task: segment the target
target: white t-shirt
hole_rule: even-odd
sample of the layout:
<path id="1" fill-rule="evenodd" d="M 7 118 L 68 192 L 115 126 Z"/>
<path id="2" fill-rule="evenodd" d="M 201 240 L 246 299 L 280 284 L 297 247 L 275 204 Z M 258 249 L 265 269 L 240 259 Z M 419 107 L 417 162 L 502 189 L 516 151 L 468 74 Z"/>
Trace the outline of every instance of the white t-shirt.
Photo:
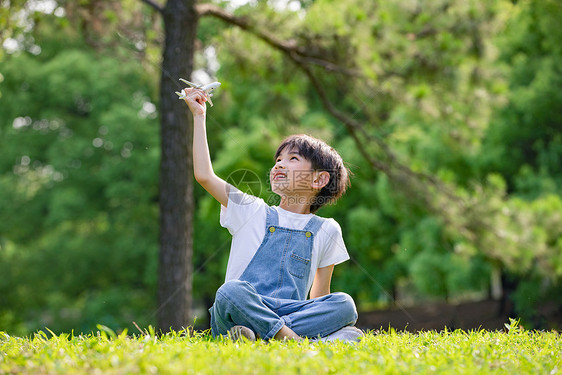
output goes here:
<path id="1" fill-rule="evenodd" d="M 268 206 L 263 199 L 245 194 L 231 187 L 229 196 L 228 207 L 221 206 L 220 221 L 221 226 L 227 228 L 232 236 L 232 243 L 227 268 L 225 281 L 238 279 L 242 274 L 260 246 L 265 235 L 266 210 Z M 350 259 L 344 243 L 340 226 L 335 220 L 331 219 L 323 219 L 323 223 L 314 239 L 311 260 L 311 270 L 307 284 L 307 296 L 312 284 L 317 268 L 338 264 Z M 274 205 L 274 207 L 278 214 L 279 221 L 278 225 L 289 229 L 302 230 L 314 214 L 299 214 L 290 212 Z"/>

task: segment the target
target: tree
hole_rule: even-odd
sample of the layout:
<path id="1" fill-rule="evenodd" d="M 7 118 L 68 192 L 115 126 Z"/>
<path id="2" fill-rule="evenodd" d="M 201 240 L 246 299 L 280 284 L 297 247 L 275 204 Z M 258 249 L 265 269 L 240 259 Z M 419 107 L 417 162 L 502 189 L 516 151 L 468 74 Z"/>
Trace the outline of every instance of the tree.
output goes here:
<path id="1" fill-rule="evenodd" d="M 326 1 L 314 2 L 301 11 L 300 18 L 289 12 L 268 12 L 262 2 L 233 14 L 211 4 L 198 4 L 200 14 L 216 17 L 249 33 L 281 54 L 308 82 L 326 112 L 343 126 L 353 141 L 357 151 L 375 173 L 382 172 L 388 177 L 390 188 L 399 191 L 404 209 L 417 212 L 407 223 L 415 228 L 415 221 L 425 214 L 434 216 L 448 238 L 438 243 L 448 250 L 463 237 L 494 260 L 498 255 L 491 250 L 496 245 L 478 240 L 483 231 L 495 232 L 493 225 L 486 220 L 488 210 L 496 210 L 484 197 L 474 198 L 474 192 L 464 187 L 472 176 L 469 156 L 477 150 L 479 136 L 486 127 L 490 109 L 495 102 L 493 73 L 486 39 L 495 26 L 496 2 L 485 5 L 474 2 L 460 4 L 448 1 L 436 2 L 423 7 L 407 2 L 379 3 L 357 0 L 345 4 Z M 443 179 L 440 174 L 447 175 L 448 170 L 455 170 L 457 180 Z M 443 231 L 434 230 L 436 236 Z M 240 32 L 235 38 L 243 38 Z"/>
<path id="2" fill-rule="evenodd" d="M 523 1 L 511 10 L 512 17 L 499 41 L 501 55 L 498 61 L 510 67 L 506 74 L 509 78 L 508 102 L 494 117 L 484 140 L 489 148 L 493 148 L 496 152 L 482 157 L 483 169 L 500 172 L 508 183 L 509 192 L 525 193 L 529 197 L 536 196 L 546 190 L 553 192 L 559 191 L 562 186 L 562 116 L 558 109 L 562 102 L 562 95 L 559 89 L 562 79 L 562 72 L 559 67 L 562 63 L 562 50 L 559 45 L 562 35 L 560 29 L 554 26 L 555 20 L 562 15 L 562 3 L 552 0 L 547 1 Z"/>
<path id="3" fill-rule="evenodd" d="M 158 327 L 164 331 L 171 328 L 177 330 L 187 326 L 191 322 L 192 288 L 192 246 L 193 189 L 191 144 L 192 134 L 190 118 L 184 104 L 178 100 L 174 93 L 178 88 L 177 78 L 190 77 L 192 72 L 196 33 L 198 20 L 194 0 L 168 0 L 163 7 L 153 0 L 141 0 L 159 14 L 162 18 L 164 36 L 161 48 L 159 108 L 160 118 L 161 156 L 159 176 L 160 233 L 159 237 L 158 306 L 157 313 Z M 138 24 L 135 17 L 128 21 L 128 13 L 119 10 L 121 6 L 128 6 L 99 0 L 90 0 L 75 4 L 69 2 L 64 4 L 68 12 L 78 17 L 78 22 L 89 25 L 82 28 L 91 43 L 97 47 L 104 47 L 104 39 L 101 44 L 96 36 L 105 35 L 105 45 L 115 44 L 115 34 L 123 35 L 127 38 L 126 43 L 147 45 L 147 30 L 142 21 Z M 158 28 L 154 19 L 150 19 L 153 30 Z M 142 47 L 136 49 L 141 53 L 147 49 Z"/>
<path id="4" fill-rule="evenodd" d="M 181 102 L 174 96 L 174 91 L 178 89 L 176 79 L 190 76 L 192 68 L 194 42 L 197 20 L 192 1 L 178 1 L 172 0 L 162 7 L 152 1 L 144 1 L 162 15 L 164 26 L 164 46 L 162 50 L 161 83 L 160 87 L 161 139 L 160 188 L 159 199 L 161 209 L 160 218 L 160 254 L 158 298 L 158 325 L 162 330 L 179 329 L 188 325 L 191 320 L 191 285 L 192 211 L 193 207 L 191 168 L 191 132 L 188 114 Z M 133 49 L 128 51 L 118 47 L 114 52 L 125 58 L 127 53 L 136 56 L 145 50 L 141 47 L 147 39 L 137 21 L 140 17 L 131 17 L 121 8 L 129 6 L 94 0 L 78 3 L 60 2 L 69 20 L 77 26 L 85 40 L 96 50 L 127 44 L 133 45 Z M 28 9 L 28 2 L 23 1 L 12 4 L 24 9 Z M 3 21 L 12 20 L 2 13 Z"/>
<path id="5" fill-rule="evenodd" d="M 560 110 L 562 98 L 559 88 L 562 82 L 562 50 L 559 43 L 562 34 L 556 23 L 562 15 L 562 3 L 553 0 L 543 1 L 527 0 L 518 2 L 510 7 L 508 21 L 504 31 L 498 38 L 500 56 L 498 62 L 503 65 L 508 82 L 505 104 L 495 112 L 483 140 L 484 147 L 490 151 L 479 156 L 480 173 L 498 173 L 505 181 L 504 190 L 509 197 L 503 210 L 506 218 L 497 222 L 507 235 L 508 245 L 503 252 L 502 267 L 504 282 L 513 292 L 516 312 L 540 326 L 538 307 L 546 302 L 559 306 L 562 302 L 560 298 L 562 285 L 562 222 L 559 213 L 562 202 L 562 118 Z"/>
<path id="6" fill-rule="evenodd" d="M 517 101 L 517 95 L 509 96 L 505 78 L 493 57 L 494 42 L 506 17 L 530 2 L 456 2 L 445 0 L 433 2 L 303 1 L 297 11 L 270 8 L 264 0 L 229 11 L 211 3 L 169 1 L 164 7 L 151 0 L 121 3 L 93 0 L 64 3 L 69 19 L 76 18 L 86 40 L 98 52 L 111 45 L 121 59 L 128 55 L 119 49 L 124 39 L 136 57 L 152 52 L 143 46 L 151 33 L 163 56 L 160 82 L 162 154 L 161 165 L 161 254 L 159 308 L 159 328 L 179 328 L 189 324 L 191 270 L 192 194 L 203 195 L 191 182 L 189 112 L 174 96 L 176 78 L 188 77 L 193 67 L 195 29 L 200 37 L 198 45 L 212 44 L 218 50 L 224 91 L 220 93 L 221 110 L 213 114 L 213 120 L 238 127 L 210 134 L 216 153 L 216 171 L 226 173 L 258 164 L 267 170 L 271 149 L 285 133 L 306 129 L 333 142 L 361 175 L 343 202 L 323 209 L 345 226 L 357 270 L 340 275 L 346 282 L 345 289 L 369 302 L 395 293 L 398 285 L 414 285 L 413 290 L 445 298 L 463 290 L 469 279 L 476 289 L 484 289 L 492 267 L 504 267 L 519 275 L 530 275 L 534 286 L 544 277 L 556 285 L 560 273 L 558 208 L 561 200 L 555 189 L 559 151 L 556 123 L 544 121 L 538 140 L 527 140 L 536 122 L 528 120 L 528 112 L 541 119 L 544 108 L 556 108 L 556 89 L 538 90 L 559 79 L 554 60 L 545 46 L 553 44 L 557 34 L 536 33 L 533 17 L 542 20 L 540 29 L 548 30 L 554 2 L 550 1 L 526 15 L 523 11 L 508 30 L 541 43 L 525 43 L 522 37 L 504 51 L 503 61 L 517 61 L 512 79 L 517 93 L 537 100 Z M 204 225 L 216 226 L 217 213 L 208 198 L 200 200 L 196 239 L 205 241 L 195 259 L 198 269 L 212 272 L 196 278 L 205 299 L 212 299 L 213 283 L 219 283 L 227 252 L 216 253 L 227 241 Z M 505 159 L 518 154 L 502 142 L 506 135 L 535 149 L 515 179 L 510 174 L 519 164 Z M 482 142 L 496 104 L 507 98 L 512 101 L 495 131 L 490 129 L 488 142 Z M 158 12 L 130 18 L 119 8 L 147 4 Z M 536 199 L 532 204 L 512 192 L 522 187 Z M 165 41 L 158 40 L 158 16 L 162 16 Z M 379 283 L 377 289 L 364 287 L 369 280 Z M 530 32 L 516 33 L 520 21 Z M 527 90 L 530 77 L 541 77 Z M 492 155 L 484 163 L 478 154 Z M 517 132 L 511 124 L 522 123 Z"/>
<path id="7" fill-rule="evenodd" d="M 190 77 L 192 72 L 197 24 L 197 14 L 192 0 L 168 0 L 163 8 L 152 1 L 144 0 L 162 15 L 165 36 L 162 51 L 162 75 L 160 81 L 161 159 L 160 166 L 160 235 L 158 309 L 158 325 L 161 330 L 173 329 L 177 330 L 187 326 L 191 321 L 192 289 L 192 252 L 193 190 L 191 141 L 192 137 L 192 128 L 186 107 L 172 95 L 178 88 L 169 78 Z"/>
<path id="8" fill-rule="evenodd" d="M 7 55 L 0 63 L 0 70 L 5 78 L 0 86 L 4 95 L 0 100 L 0 243 L 0 323 L 8 331 L 23 335 L 46 326 L 55 331 L 89 332 L 99 323 L 117 328 L 128 326 L 133 320 L 141 324 L 152 324 L 150 312 L 155 311 L 157 256 L 157 208 L 158 137 L 155 108 L 151 98 L 150 80 L 137 62 L 122 60 L 112 54 L 92 51 L 72 28 L 62 26 L 54 16 L 45 16 L 30 35 L 41 49 L 41 53 L 35 54 L 22 50 Z"/>
<path id="9" fill-rule="evenodd" d="M 394 207 L 390 215 L 402 225 L 398 249 L 407 248 L 410 255 L 396 257 L 420 289 L 431 294 L 449 296 L 451 286 L 462 292 L 462 279 L 472 279 L 477 287 L 485 287 L 492 268 L 502 265 L 520 274 L 537 271 L 552 280 L 558 278 L 557 231 L 544 233 L 540 218 L 532 211 L 545 209 L 542 203 L 523 208 L 517 199 L 511 200 L 501 178 L 493 174 L 482 175 L 475 157 L 478 153 L 498 155 L 498 165 L 503 165 L 505 157 L 494 153 L 504 147 L 517 155 L 521 152 L 504 143 L 503 134 L 496 138 L 502 146 L 495 149 L 482 147 L 482 140 L 493 112 L 504 98 L 501 72 L 494 63 L 494 42 L 509 5 L 500 1 L 485 4 L 474 1 L 459 3 L 445 1 L 419 6 L 406 2 L 379 4 L 359 0 L 342 4 L 325 1 L 314 2 L 300 12 L 302 23 L 286 12 L 269 13 L 261 3 L 233 14 L 210 4 L 197 5 L 201 14 L 216 17 L 251 34 L 280 53 L 307 78 L 326 111 L 345 127 L 362 157 L 375 172 L 384 172 L 391 187 L 401 193 L 396 204 L 408 213 L 403 215 Z M 559 142 L 550 110 L 544 112 L 545 103 L 556 107 L 557 90 L 551 89 L 548 101 L 537 101 L 535 110 L 526 112 L 522 117 L 528 119 L 527 113 L 543 114 L 537 118 L 546 119 L 544 136 L 535 144 L 546 175 L 551 175 L 558 165 Z M 550 33 L 551 38 L 533 37 L 544 42 L 529 44 L 528 49 L 537 49 L 546 55 L 540 77 L 548 74 L 555 79 L 537 79 L 529 91 L 543 99 L 545 93 L 535 89 L 547 83 L 558 81 L 552 57 L 556 58 L 556 33 Z M 532 121 L 519 130 L 525 143 L 531 144 L 528 135 L 534 126 Z M 543 17 L 539 29 L 543 32 L 552 28 L 554 17 Z M 243 35 L 233 32 L 231 51 L 244 48 L 238 41 Z M 546 2 L 540 6 L 555 15 L 559 6 L 556 2 Z M 259 57 L 240 54 L 240 61 L 259 63 Z M 537 64 L 520 64 L 516 72 L 527 71 Z M 378 203 L 388 205 L 389 187 Z M 515 55 L 526 63 L 530 59 L 521 57 L 521 49 L 516 46 Z M 434 269 L 435 280 L 427 277 L 427 269 Z M 507 121 L 504 129 L 513 134 L 511 121 Z M 539 268 L 532 267 L 532 260 L 547 265 Z M 548 213 L 549 222 L 558 222 L 556 216 Z M 536 10 L 522 15 L 538 18 Z M 395 266 L 389 265 L 390 272 L 400 275 Z M 266 22 L 256 14 L 271 16 Z M 545 201 L 558 202 L 557 198 L 550 196 Z M 530 256 L 530 248 L 542 249 Z M 530 228 L 523 223 L 533 217 Z M 266 53 L 260 57 L 273 61 Z"/>

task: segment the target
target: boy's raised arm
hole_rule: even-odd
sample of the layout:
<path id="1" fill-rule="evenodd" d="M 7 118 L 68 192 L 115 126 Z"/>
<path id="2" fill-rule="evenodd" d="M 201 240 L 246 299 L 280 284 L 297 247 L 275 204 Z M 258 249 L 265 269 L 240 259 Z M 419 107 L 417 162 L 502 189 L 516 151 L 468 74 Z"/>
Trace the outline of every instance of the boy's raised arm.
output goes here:
<path id="1" fill-rule="evenodd" d="M 193 124 L 194 128 L 193 141 L 193 158 L 194 176 L 197 182 L 219 202 L 226 208 L 228 201 L 229 184 L 214 173 L 210 156 L 206 132 L 206 106 L 207 96 L 202 90 L 196 89 L 184 89 L 187 95 L 185 100 L 193 115 Z"/>

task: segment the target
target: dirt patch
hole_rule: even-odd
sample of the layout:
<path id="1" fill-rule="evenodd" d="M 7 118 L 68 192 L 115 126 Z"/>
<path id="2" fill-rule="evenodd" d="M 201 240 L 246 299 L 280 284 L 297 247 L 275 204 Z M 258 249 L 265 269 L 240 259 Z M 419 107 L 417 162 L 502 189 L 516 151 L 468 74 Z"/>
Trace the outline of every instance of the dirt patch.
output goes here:
<path id="1" fill-rule="evenodd" d="M 504 324 L 509 322 L 508 314 L 500 314 L 500 301 L 488 300 L 483 301 L 467 302 L 454 305 L 443 303 L 432 303 L 421 306 L 364 312 L 360 312 L 357 326 L 365 330 L 382 329 L 387 330 L 391 327 L 400 331 L 415 332 L 425 330 L 436 330 L 440 331 L 444 329 L 453 330 L 459 329 L 468 330 L 484 329 L 489 330 L 500 330 L 504 328 Z"/>

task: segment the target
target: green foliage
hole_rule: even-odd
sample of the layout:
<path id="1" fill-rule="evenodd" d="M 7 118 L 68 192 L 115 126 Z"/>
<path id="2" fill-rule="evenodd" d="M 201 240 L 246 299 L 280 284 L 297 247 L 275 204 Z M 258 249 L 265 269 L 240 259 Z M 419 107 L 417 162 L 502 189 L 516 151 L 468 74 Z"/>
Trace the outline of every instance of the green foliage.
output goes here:
<path id="1" fill-rule="evenodd" d="M 38 57 L 25 52 L 9 55 L 0 64 L 0 71 L 5 78 L 1 85 L 3 96 L 0 100 L 0 146 L 3 152 L 0 161 L 0 267 L 2 271 L 0 314 L 17 331 L 38 329 L 47 323 L 57 331 L 74 329 L 85 332 L 91 330 L 100 319 L 106 324 L 121 327 L 134 320 L 147 321 L 150 317 L 145 314 L 154 308 L 157 240 L 157 165 L 159 157 L 155 108 L 149 96 L 150 88 L 139 66 L 84 48 L 76 49 L 76 40 L 65 41 L 69 49 L 49 38 L 55 34 L 51 26 L 43 24 L 35 32 L 35 41 L 44 46 L 57 46 L 57 54 L 46 48 Z"/>
<path id="2" fill-rule="evenodd" d="M 220 99 L 227 108 L 216 118 L 223 137 L 214 138 L 219 149 L 215 165 L 226 174 L 237 168 L 248 168 L 259 173 L 269 168 L 266 147 L 272 153 L 282 136 L 295 132 L 306 132 L 322 137 L 335 146 L 350 164 L 355 174 L 350 191 L 336 206 L 322 209 L 321 215 L 332 216 L 340 222 L 353 262 L 336 267 L 333 285 L 335 290 L 346 290 L 361 303 L 388 301 L 402 284 L 414 289 L 411 293 L 450 299 L 472 290 L 485 293 L 490 286 L 491 269 L 500 266 L 524 279 L 530 271 L 556 286 L 559 282 L 557 267 L 560 262 L 556 209 L 559 198 L 555 170 L 559 159 L 557 134 L 537 145 L 546 145 L 537 160 L 543 160 L 546 167 L 521 169 L 518 175 L 508 174 L 509 170 L 492 168 L 485 160 L 496 160 L 501 167 L 518 162 L 501 151 L 509 147 L 509 137 L 499 133 L 493 119 L 510 88 L 510 67 L 497 64 L 498 49 L 504 61 L 519 38 L 530 34 L 520 31 L 518 18 L 508 19 L 507 33 L 502 33 L 506 20 L 513 15 L 521 18 L 521 24 L 536 27 L 526 18 L 535 17 L 524 11 L 529 7 L 541 10 L 541 24 L 548 25 L 557 17 L 546 16 L 547 9 L 558 7 L 552 2 L 524 2 L 514 5 L 501 1 L 452 3 L 443 1 L 419 5 L 409 2 L 374 3 L 369 1 L 355 0 L 350 2 L 314 1 L 297 17 L 287 11 L 257 15 L 262 6 L 239 10 L 260 25 L 268 18 L 267 30 L 279 28 L 284 31 L 276 37 L 283 39 L 287 35 L 318 61 L 309 68 L 318 74 L 324 93 L 339 110 L 348 111 L 353 119 L 365 122 L 365 132 L 360 136 L 382 139 L 393 153 L 394 161 L 373 142 L 367 144 L 366 152 L 385 162 L 400 162 L 412 171 L 426 174 L 441 181 L 445 188 L 437 189 L 427 180 L 415 185 L 410 176 L 377 173 L 368 163 L 340 124 L 328 118 L 310 84 L 299 69 L 282 54 L 264 46 L 254 37 L 235 29 L 227 29 L 215 40 L 208 41 L 217 47 L 221 64 L 218 74 L 225 87 Z M 541 85 L 520 87 L 538 98 L 530 104 L 546 119 L 555 107 L 544 108 L 542 97 L 558 98 L 548 93 L 558 81 L 541 79 Z M 556 58 L 559 48 L 547 41 L 544 46 L 534 43 L 527 48 L 541 48 L 540 54 L 527 53 L 527 59 Z M 513 180 L 526 196 L 541 197 L 531 204 L 512 195 Z M 526 65 L 521 62 L 512 73 L 516 78 Z M 546 200 L 553 211 L 544 211 Z M 253 147 L 249 144 L 259 139 L 259 145 Z"/>
<path id="3" fill-rule="evenodd" d="M 352 187 L 338 204 L 322 208 L 319 215 L 333 217 L 340 223 L 352 261 L 336 267 L 332 287 L 353 294 L 360 307 L 391 304 L 395 295 L 453 299 L 467 292 L 487 293 L 492 268 L 501 270 L 518 280 L 513 299 L 525 323 L 540 325 L 540 308 L 559 308 L 562 271 L 562 233 L 560 92 L 562 53 L 560 28 L 561 6 L 557 0 L 433 2 L 351 0 L 347 1 L 301 1 L 303 8 L 297 11 L 274 9 L 265 1 L 253 2 L 234 11 L 279 40 L 290 41 L 309 54 L 303 61 L 336 108 L 362 125 L 363 153 L 344 126 L 328 113 L 309 78 L 289 57 L 248 33 L 208 17 L 200 19 L 198 33 L 202 47 L 196 59 L 197 67 L 213 72 L 204 49 L 212 45 L 221 68 L 215 73 L 222 84 L 208 113 L 209 143 L 217 175 L 275 205 L 267 176 L 277 144 L 289 133 L 308 133 L 326 140 L 340 152 L 353 172 Z M 116 340 L 110 329 L 153 320 L 157 259 L 157 192 L 158 136 L 153 99 L 160 73 L 153 63 L 161 26 L 148 11 L 135 11 L 141 2 L 131 1 L 117 3 L 86 1 L 65 3 L 68 17 L 35 15 L 18 53 L 0 55 L 0 302 L 0 326 L 21 335 L 48 325 L 57 331 L 74 329 L 87 332 L 102 321 L 108 341 Z M 194 233 L 194 290 L 198 322 L 204 322 L 215 291 L 223 281 L 231 236 L 219 224 L 219 204 L 196 185 Z M 24 31 L 9 24 L 0 28 L 0 38 L 15 37 Z M 85 45 L 96 37 L 114 48 L 110 52 L 99 45 L 96 53 Z M 396 371 L 414 369 L 395 352 Z M 0 9 L 0 26 L 14 19 L 3 4 Z M 390 168 L 382 173 L 365 159 L 366 154 Z M 490 362 L 501 368 L 507 364 L 496 356 Z M 302 362 L 324 372 L 331 370 L 306 361 Z M 75 37 L 80 24 L 86 40 Z M 390 365 L 384 357 L 376 357 L 376 363 Z M 484 366 L 485 358 L 476 356 L 478 365 Z M 19 9 L 24 1 L 10 1 Z M 403 336 L 412 343 L 419 337 Z M 206 350 L 217 351 L 208 341 Z"/>
<path id="4" fill-rule="evenodd" d="M 504 332 L 470 331 L 405 333 L 392 330 L 370 333 L 358 344 L 335 343 L 283 342 L 278 341 L 247 343 L 234 343 L 224 339 L 213 339 L 200 332 L 174 332 L 155 338 L 153 328 L 140 335 L 127 336 L 126 331 L 119 334 L 105 326 L 98 325 L 98 330 L 95 334 L 77 336 L 70 334 L 55 335 L 51 332 L 40 331 L 29 338 L 12 337 L 0 331 L 0 372 L 25 374 L 44 373 L 81 373 L 101 372 L 111 374 L 134 373 L 182 373 L 213 374 L 218 372 L 235 373 L 317 374 L 338 373 L 455 373 L 465 374 L 506 372 L 522 374 L 555 373 L 562 364 L 562 345 L 557 332 L 528 331 L 520 328 L 515 321 L 511 321 Z"/>
<path id="5" fill-rule="evenodd" d="M 500 42 L 501 50 L 501 61 L 509 67 L 508 75 L 510 84 L 507 105 L 498 114 L 490 126 L 486 140 L 494 152 L 483 155 L 484 164 L 501 172 L 506 178 L 513 190 L 518 183 L 521 173 L 532 173 L 535 180 L 550 180 L 556 183 L 554 187 L 558 192 L 562 186 L 561 166 L 562 154 L 562 116 L 559 110 L 562 98 L 559 88 L 562 82 L 562 73 L 559 68 L 562 63 L 562 50 L 559 42 L 562 37 L 561 29 L 555 26 L 556 20 L 562 16 L 562 5 L 555 0 L 545 1 L 523 1 L 511 10 L 510 18 Z M 537 182 L 536 189 L 524 193 L 536 195 L 541 193 L 540 186 Z"/>

